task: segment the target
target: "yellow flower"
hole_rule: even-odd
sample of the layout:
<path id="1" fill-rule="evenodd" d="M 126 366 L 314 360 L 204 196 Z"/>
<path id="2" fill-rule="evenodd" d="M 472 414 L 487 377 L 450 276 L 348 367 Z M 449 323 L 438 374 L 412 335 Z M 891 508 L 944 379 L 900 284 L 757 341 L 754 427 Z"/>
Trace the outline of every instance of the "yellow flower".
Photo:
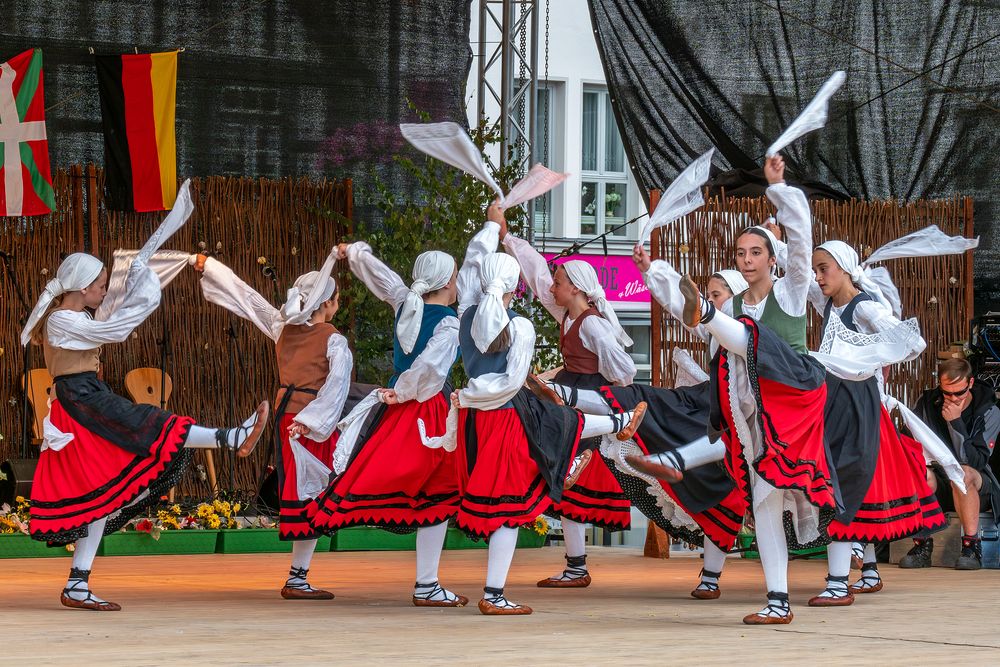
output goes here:
<path id="1" fill-rule="evenodd" d="M 26 499 L 22 496 L 18 495 L 15 499 L 15 503 L 22 504 L 26 502 Z"/>
<path id="2" fill-rule="evenodd" d="M 181 513 L 181 508 L 179 504 L 175 504 L 171 506 L 170 510 L 174 515 L 178 515 L 178 517 Z"/>
<path id="3" fill-rule="evenodd" d="M 203 519 L 210 515 L 214 513 L 213 506 L 203 503 L 197 507 L 197 516 Z"/>
<path id="4" fill-rule="evenodd" d="M 237 502 L 235 504 L 232 509 L 234 513 L 238 513 L 239 512 L 241 508 L 241 504 Z"/>
<path id="5" fill-rule="evenodd" d="M 221 523 L 220 519 L 214 515 L 209 517 L 207 521 L 207 527 L 210 529 L 217 529 L 220 527 Z"/>

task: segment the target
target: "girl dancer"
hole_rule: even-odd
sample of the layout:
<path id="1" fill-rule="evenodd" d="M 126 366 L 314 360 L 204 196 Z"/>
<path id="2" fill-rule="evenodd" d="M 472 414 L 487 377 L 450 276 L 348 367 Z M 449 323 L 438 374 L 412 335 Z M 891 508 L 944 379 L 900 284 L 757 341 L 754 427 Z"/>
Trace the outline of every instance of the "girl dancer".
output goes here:
<path id="1" fill-rule="evenodd" d="M 582 439 L 617 432 L 619 440 L 632 437 L 647 407 L 641 403 L 633 413 L 620 416 L 585 416 L 568 407 L 543 402 L 523 387 L 530 367 L 535 338 L 531 322 L 508 309 L 518 282 L 520 267 L 510 255 L 495 254 L 502 212 L 494 203 L 483 229 L 473 239 L 459 275 L 460 348 L 469 379 L 468 387 L 452 393 L 452 403 L 460 408 L 458 418 L 458 469 L 461 498 L 457 522 L 471 536 L 489 538 L 489 559 L 484 597 L 479 603 L 480 612 L 487 615 L 530 614 L 532 609 L 505 599 L 503 589 L 516 544 L 518 526 L 526 525 L 561 500 L 566 473 Z"/>
<path id="2" fill-rule="evenodd" d="M 389 304 L 397 315 L 393 339 L 393 375 L 386 388 L 378 390 L 381 404 L 366 420 L 366 425 L 345 469 L 321 496 L 313 525 L 324 532 L 358 524 L 394 528 L 416 528 L 416 581 L 412 599 L 414 606 L 461 607 L 469 600 L 439 586 L 438 570 L 449 519 L 457 513 L 459 497 L 454 458 L 445 449 L 424 447 L 415 426 L 418 418 L 438 432 L 444 429 L 448 413 L 449 375 L 458 351 L 458 320 L 451 305 L 456 299 L 457 270 L 454 259 L 446 253 L 431 250 L 417 257 L 412 271 L 413 281 L 408 287 L 399 276 L 373 255 L 369 245 L 362 242 L 339 245 L 338 256 L 349 260 L 351 271 L 379 298 Z"/>
<path id="3" fill-rule="evenodd" d="M 307 581 L 308 570 L 317 544 L 318 532 L 309 525 L 309 516 L 316 509 L 311 503 L 327 481 L 337 440 L 336 426 L 348 395 L 353 359 L 347 341 L 330 322 L 339 308 L 339 294 L 335 280 L 330 275 L 336 260 L 333 252 L 321 270 L 299 276 L 287 294 L 287 300 L 280 311 L 217 259 L 197 255 L 194 269 L 202 273 L 201 286 L 206 299 L 251 322 L 275 343 L 280 384 L 276 399 L 277 469 L 280 493 L 279 539 L 294 541 L 289 576 L 281 590 L 283 599 L 328 600 L 335 598 L 331 592 L 313 588 Z"/>
<path id="4" fill-rule="evenodd" d="M 508 233 L 506 222 L 500 224 L 500 239 L 506 249 L 518 262 L 527 285 L 560 326 L 560 349 L 565 364 L 553 381 L 574 390 L 593 389 L 608 385 L 630 385 L 636 373 L 634 362 L 624 348 L 633 344 L 620 325 L 592 266 L 582 260 L 571 260 L 550 271 L 545 259 L 526 241 Z M 552 511 L 560 515 L 566 547 L 566 567 L 561 573 L 537 582 L 538 587 L 587 587 L 592 581 L 586 563 L 585 531 L 587 522 L 610 530 L 624 530 L 630 526 L 630 504 L 619 483 L 603 460 L 596 460 L 582 470 L 574 485 L 564 493 L 562 501 L 554 506 Z M 591 449 L 596 448 L 600 441 L 585 443 Z M 529 386 L 536 386 L 533 377 L 529 377 Z"/>
<path id="5" fill-rule="evenodd" d="M 20 337 L 23 345 L 33 342 L 43 348 L 46 366 L 55 383 L 43 446 L 34 477 L 30 527 L 32 537 L 56 545 L 76 543 L 68 582 L 62 593 L 60 602 L 66 607 L 99 611 L 119 611 L 121 605 L 98 598 L 88 586 L 91 569 L 102 535 L 115 532 L 177 483 L 191 457 L 190 448 L 229 447 L 245 458 L 253 451 L 267 420 L 269 407 L 265 400 L 242 425 L 231 429 L 216 429 L 197 425 L 192 418 L 173 414 L 149 405 L 137 405 L 115 394 L 99 377 L 102 345 L 123 342 L 161 303 L 161 280 L 140 260 L 133 261 L 120 305 L 105 321 L 95 321 L 88 310 L 97 309 L 105 299 L 108 273 L 100 259 L 80 252 L 67 256 L 41 294 Z"/>

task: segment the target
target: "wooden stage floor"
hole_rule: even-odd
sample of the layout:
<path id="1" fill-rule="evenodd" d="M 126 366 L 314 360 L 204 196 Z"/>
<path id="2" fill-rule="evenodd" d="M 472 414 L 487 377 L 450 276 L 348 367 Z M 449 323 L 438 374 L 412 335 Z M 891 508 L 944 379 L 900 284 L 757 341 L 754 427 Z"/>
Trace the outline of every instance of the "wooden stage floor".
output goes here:
<path id="1" fill-rule="evenodd" d="M 512 599 L 535 607 L 531 617 L 484 618 L 475 607 L 442 610 L 414 608 L 409 601 L 414 574 L 412 552 L 323 553 L 316 557 L 309 580 L 338 594 L 333 602 L 284 601 L 278 594 L 290 557 L 282 554 L 97 558 L 92 579 L 96 592 L 123 605 L 122 613 L 83 612 L 61 608 L 57 599 L 69 567 L 68 558 L 0 560 L 0 614 L 3 636 L 0 651 L 1 665 L 362 665 L 366 664 L 469 665 L 861 664 L 908 665 L 950 661 L 965 665 L 1000 664 L 1000 571 L 959 572 L 941 568 L 914 571 L 883 565 L 886 588 L 880 593 L 860 597 L 852 608 L 810 609 L 804 602 L 821 588 L 826 562 L 794 562 L 789 573 L 795 621 L 791 625 L 765 628 L 743 626 L 741 616 L 762 606 L 764 586 L 758 563 L 730 558 L 722 581 L 723 597 L 706 603 L 688 598 L 701 564 L 697 557 L 677 557 L 664 561 L 644 558 L 634 549 L 593 548 L 589 559 L 595 583 L 585 590 L 545 590 L 534 587 L 535 580 L 558 571 L 563 560 L 560 547 L 521 550 L 516 555 L 507 590 Z M 480 598 L 486 553 L 477 550 L 444 552 L 441 583 L 475 600 Z"/>

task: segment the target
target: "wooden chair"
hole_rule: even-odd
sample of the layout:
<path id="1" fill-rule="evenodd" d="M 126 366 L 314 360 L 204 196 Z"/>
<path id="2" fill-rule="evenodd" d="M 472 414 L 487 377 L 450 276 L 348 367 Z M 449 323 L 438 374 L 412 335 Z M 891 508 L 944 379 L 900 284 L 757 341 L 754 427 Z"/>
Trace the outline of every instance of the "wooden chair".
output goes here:
<path id="1" fill-rule="evenodd" d="M 28 371 L 27 375 L 23 378 L 23 387 L 28 401 L 32 408 L 34 416 L 33 429 L 34 437 L 31 442 L 36 445 L 40 445 L 43 437 L 43 422 L 49 412 L 49 400 L 53 387 L 53 379 L 46 368 L 36 368 Z"/>
<path id="2" fill-rule="evenodd" d="M 135 403 L 152 405 L 157 407 L 166 406 L 172 392 L 172 381 L 169 374 L 161 375 L 160 369 L 147 367 L 134 369 L 125 375 L 126 388 Z M 206 470 L 213 495 L 217 494 L 218 489 L 215 465 L 212 450 L 201 450 L 205 457 Z M 169 493 L 169 502 L 173 503 L 175 490 L 171 489 Z"/>

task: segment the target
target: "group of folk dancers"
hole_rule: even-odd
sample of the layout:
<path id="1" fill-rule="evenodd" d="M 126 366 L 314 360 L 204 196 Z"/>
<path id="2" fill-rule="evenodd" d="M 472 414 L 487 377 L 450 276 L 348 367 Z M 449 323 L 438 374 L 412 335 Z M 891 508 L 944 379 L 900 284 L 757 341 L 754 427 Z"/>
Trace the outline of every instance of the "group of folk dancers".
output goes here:
<path id="1" fill-rule="evenodd" d="M 333 599 L 333 594 L 310 585 L 308 570 L 319 535 L 359 524 L 416 532 L 416 578 L 411 600 L 415 606 L 463 607 L 469 600 L 439 584 L 439 563 L 449 520 L 473 538 L 488 540 L 488 560 L 479 611 L 488 615 L 530 615 L 531 609 L 504 596 L 519 529 L 543 513 L 561 517 L 566 548 L 563 571 L 537 582 L 539 587 L 587 587 L 590 583 L 585 544 L 586 524 L 624 530 L 633 505 L 670 534 L 704 544 L 704 565 L 693 598 L 718 599 L 723 566 L 746 516 L 752 517 L 768 592 L 766 606 L 743 619 L 748 624 L 789 623 L 787 567 L 789 546 L 829 542 L 829 576 L 810 606 L 840 606 L 882 588 L 871 543 L 932 531 L 945 521 L 927 484 L 920 443 L 898 434 L 883 404 L 882 368 L 918 356 L 925 344 L 911 322 L 901 322 L 875 288 L 866 287 L 856 251 L 834 240 L 813 248 L 809 207 L 803 192 L 784 183 L 782 159 L 774 156 L 764 166 L 778 223 L 748 228 L 737 240 L 736 267 L 712 275 L 704 298 L 691 280 L 637 246 L 633 257 L 653 295 L 669 313 L 711 345 L 714 361 L 701 383 L 670 389 L 633 384 L 636 368 L 626 349 L 630 344 L 589 263 L 569 260 L 553 272 L 530 244 L 508 233 L 503 210 L 493 204 L 460 265 L 445 252 L 427 251 L 416 259 L 409 285 L 360 241 L 334 247 L 322 268 L 297 278 L 281 308 L 274 306 L 214 257 L 188 256 L 206 299 L 251 322 L 275 343 L 280 387 L 275 400 L 281 539 L 294 540 L 291 568 L 280 594 L 287 599 Z M 60 599 L 66 607 L 104 611 L 121 609 L 93 593 L 88 578 L 101 537 L 122 527 L 176 483 L 196 448 L 230 448 L 247 457 L 260 439 L 271 409 L 267 400 L 241 425 L 218 429 L 117 396 L 99 377 L 101 346 L 122 341 L 158 306 L 167 273 L 137 258 L 128 270 L 119 307 L 101 321 L 89 314 L 105 300 L 109 272 L 95 256 L 74 253 L 65 259 L 37 302 L 21 339 L 42 346 L 55 389 L 32 493 L 31 534 L 56 546 L 76 542 L 70 577 Z M 339 260 L 395 313 L 392 378 L 370 392 L 351 382 L 353 359 L 346 338 L 330 323 L 338 309 L 338 289 L 331 270 Z M 547 382 L 531 374 L 536 335 L 530 320 L 509 308 L 521 277 L 559 324 L 563 369 Z M 817 354 L 806 353 L 806 311 L 811 303 L 823 316 L 823 345 Z M 861 580 L 848 585 L 853 542 L 865 544 Z M 447 380 L 459 357 L 470 380 L 455 390 Z"/>

